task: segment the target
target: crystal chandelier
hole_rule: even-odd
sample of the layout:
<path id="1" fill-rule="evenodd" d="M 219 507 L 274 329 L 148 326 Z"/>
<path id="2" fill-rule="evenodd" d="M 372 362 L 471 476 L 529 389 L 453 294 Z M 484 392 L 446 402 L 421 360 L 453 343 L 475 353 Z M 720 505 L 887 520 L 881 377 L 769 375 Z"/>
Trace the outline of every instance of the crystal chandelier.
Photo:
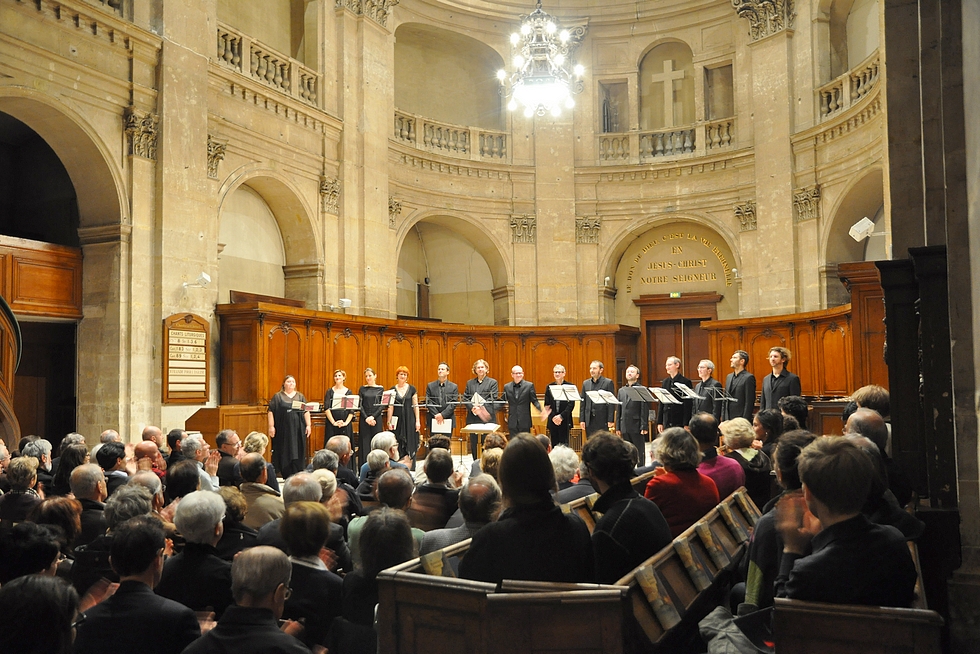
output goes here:
<path id="1" fill-rule="evenodd" d="M 548 113 L 556 117 L 560 115 L 563 107 L 570 109 L 575 105 L 573 97 L 584 89 L 582 78 L 584 66 L 574 63 L 572 53 L 585 35 L 585 24 L 562 29 L 555 18 L 541 10 L 541 0 L 537 0 L 536 9 L 527 16 L 522 16 L 520 31 L 511 34 L 513 72 L 509 74 L 503 68 L 496 73 L 506 95 L 509 87 L 510 100 L 507 106 L 511 112 L 522 106 L 526 117 L 535 115 L 542 116 Z"/>

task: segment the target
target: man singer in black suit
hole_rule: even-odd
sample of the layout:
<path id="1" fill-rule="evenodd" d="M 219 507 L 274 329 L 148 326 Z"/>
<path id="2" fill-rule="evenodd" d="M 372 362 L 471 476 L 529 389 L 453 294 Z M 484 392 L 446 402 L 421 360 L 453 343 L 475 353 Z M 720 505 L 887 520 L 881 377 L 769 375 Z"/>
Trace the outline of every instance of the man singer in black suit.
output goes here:
<path id="1" fill-rule="evenodd" d="M 569 441 L 569 433 L 572 423 L 572 415 L 575 405 L 575 401 L 559 400 L 554 398 L 549 385 L 546 389 L 544 402 L 547 428 L 550 438 L 553 445 L 563 444 L 567 445 Z M 555 384 L 561 386 L 567 385 L 573 387 L 572 383 L 565 380 L 566 370 L 562 364 L 556 364 L 553 369 Z"/>
<path id="2" fill-rule="evenodd" d="M 583 399 L 580 411 L 580 426 L 588 437 L 600 430 L 613 430 L 615 426 L 615 406 L 608 404 L 594 404 L 586 392 L 591 391 L 605 390 L 611 393 L 615 392 L 612 380 L 601 376 L 604 369 L 602 362 L 595 360 L 590 363 L 590 378 L 583 382 L 581 395 Z"/>
<path id="3" fill-rule="evenodd" d="M 692 400 L 685 399 L 681 400 L 679 393 L 674 391 L 676 383 L 682 383 L 690 388 L 693 384 L 689 379 L 680 374 L 681 360 L 675 356 L 667 357 L 665 366 L 668 377 L 663 380 L 662 385 L 663 389 L 671 394 L 679 400 L 681 404 L 665 404 L 660 407 L 657 430 L 660 434 L 665 428 L 674 427 L 686 427 L 692 415 Z"/>
<path id="4" fill-rule="evenodd" d="M 750 359 L 748 353 L 743 350 L 738 350 L 731 356 L 730 365 L 734 372 L 730 373 L 727 377 L 725 385 L 726 392 L 737 400 L 735 402 L 727 401 L 723 403 L 722 421 L 742 417 L 751 422 L 754 410 L 756 391 L 756 379 L 754 375 L 745 369 Z"/>
<path id="5" fill-rule="evenodd" d="M 771 409 L 778 409 L 778 403 L 781 398 L 794 395 L 798 396 L 802 395 L 800 378 L 795 374 L 788 371 L 786 367 L 791 357 L 789 349 L 777 346 L 770 349 L 768 358 L 773 372 L 766 376 L 763 381 L 760 403 L 760 410 Z"/>
<path id="6" fill-rule="evenodd" d="M 464 394 L 463 401 L 467 405 L 466 425 L 489 423 L 498 424 L 496 412 L 499 390 L 498 381 L 488 376 L 490 368 L 488 362 L 483 359 L 478 359 L 473 365 L 472 369 L 476 377 L 467 381 Z M 472 457 L 477 459 L 477 437 L 474 433 L 470 435 L 470 449 Z M 474 406 L 472 399 L 477 392 L 486 403 L 481 406 Z"/>
<path id="7" fill-rule="evenodd" d="M 530 431 L 532 423 L 530 408 L 532 404 L 541 412 L 542 408 L 536 395 L 536 391 L 533 383 L 524 380 L 524 372 L 522 366 L 514 365 L 511 372 L 513 380 L 504 385 L 504 397 L 508 406 L 508 428 L 511 435 Z"/>
<path id="8" fill-rule="evenodd" d="M 701 398 L 697 400 L 693 400 L 692 415 L 702 412 L 710 413 L 720 422 L 723 401 L 717 397 L 716 393 L 710 389 L 721 389 L 721 384 L 713 376 L 715 365 L 711 360 L 704 359 L 699 362 L 697 369 L 700 380 L 693 389 Z"/>
<path id="9" fill-rule="evenodd" d="M 447 420 L 449 423 L 449 434 L 452 433 L 454 419 L 455 405 L 450 404 L 458 399 L 458 385 L 448 380 L 450 368 L 446 362 L 440 362 L 437 368 L 437 380 L 427 383 L 425 402 L 429 419 L 429 434 L 438 433 L 432 428 L 434 424 L 443 425 Z"/>
<path id="10" fill-rule="evenodd" d="M 625 390 L 626 388 L 639 385 L 640 372 L 637 366 L 631 365 L 625 370 L 626 385 L 619 389 L 618 398 L 621 403 L 617 423 L 617 434 L 634 445 L 640 454 L 641 459 L 645 459 L 645 449 L 649 431 L 649 403 L 635 400 Z"/>

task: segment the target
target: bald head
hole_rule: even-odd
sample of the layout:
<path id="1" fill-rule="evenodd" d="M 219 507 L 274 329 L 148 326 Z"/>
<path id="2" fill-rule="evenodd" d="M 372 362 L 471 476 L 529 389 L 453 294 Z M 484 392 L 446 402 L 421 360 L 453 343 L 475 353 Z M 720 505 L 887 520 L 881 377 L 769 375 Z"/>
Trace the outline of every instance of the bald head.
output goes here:
<path id="1" fill-rule="evenodd" d="M 152 425 L 147 425 L 142 432 L 142 441 L 151 441 L 155 443 L 158 449 L 164 449 L 164 436 L 160 428 Z"/>
<path id="2" fill-rule="evenodd" d="M 461 490 L 459 497 L 459 507 L 466 522 L 471 523 L 488 523 L 494 520 L 500 507 L 502 497 L 499 486 L 492 476 L 485 474 L 480 474 L 470 479 L 469 483 Z"/>
<path id="3" fill-rule="evenodd" d="M 267 472 L 266 463 L 262 455 L 257 453 L 248 453 L 240 460 L 240 471 L 244 481 L 249 482 L 263 484 L 267 483 Z"/>
<path id="4" fill-rule="evenodd" d="M 107 429 L 101 433 L 100 438 L 100 443 L 115 442 L 121 442 L 121 439 L 117 431 L 112 429 Z"/>
<path id="5" fill-rule="evenodd" d="M 103 501 L 106 497 L 105 476 L 102 468 L 98 465 L 89 463 L 77 466 L 71 473 L 69 482 L 71 490 L 77 499 L 85 499 L 95 501 Z"/>
<path id="6" fill-rule="evenodd" d="M 409 473 L 404 468 L 396 468 L 383 473 L 378 479 L 376 489 L 377 498 L 379 502 L 391 508 L 404 510 L 408 505 L 414 491 L 414 483 Z"/>
<path id="7" fill-rule="evenodd" d="M 350 438 L 344 435 L 338 435 L 330 438 L 325 445 L 325 449 L 333 452 L 337 455 L 341 465 L 346 465 L 350 458 L 352 451 Z"/>
<path id="8" fill-rule="evenodd" d="M 878 448 L 880 452 L 884 456 L 888 438 L 888 432 L 887 425 L 881 415 L 876 411 L 866 408 L 859 408 L 848 418 L 845 428 L 845 434 L 857 434 L 865 437 L 872 441 Z"/>

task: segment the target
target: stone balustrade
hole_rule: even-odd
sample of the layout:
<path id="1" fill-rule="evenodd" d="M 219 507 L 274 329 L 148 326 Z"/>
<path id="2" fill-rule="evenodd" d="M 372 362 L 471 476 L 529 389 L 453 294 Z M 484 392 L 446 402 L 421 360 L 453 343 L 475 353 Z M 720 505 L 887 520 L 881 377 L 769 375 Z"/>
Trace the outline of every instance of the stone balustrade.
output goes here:
<path id="1" fill-rule="evenodd" d="M 879 78 L 879 72 L 880 58 L 877 50 L 866 59 L 853 69 L 833 80 L 816 91 L 819 102 L 819 112 L 821 120 L 825 120 L 855 104 L 868 95 L 877 85 Z"/>
<path id="2" fill-rule="evenodd" d="M 219 23 L 217 30 L 217 61 L 252 79 L 260 82 L 284 94 L 313 106 L 318 106 L 317 102 L 319 82 L 319 74 L 297 61 L 226 25 Z"/>
<path id="3" fill-rule="evenodd" d="M 707 122 L 703 125 L 704 135 L 703 142 L 705 149 L 710 151 L 727 148 L 731 147 L 735 141 L 735 119 L 734 117 Z"/>
<path id="4" fill-rule="evenodd" d="M 493 160 L 504 161 L 509 158 L 507 133 L 500 131 L 487 130 L 480 128 L 463 126 L 440 122 L 396 110 L 394 117 L 392 138 L 399 142 L 423 150 L 453 157 L 475 160 Z"/>

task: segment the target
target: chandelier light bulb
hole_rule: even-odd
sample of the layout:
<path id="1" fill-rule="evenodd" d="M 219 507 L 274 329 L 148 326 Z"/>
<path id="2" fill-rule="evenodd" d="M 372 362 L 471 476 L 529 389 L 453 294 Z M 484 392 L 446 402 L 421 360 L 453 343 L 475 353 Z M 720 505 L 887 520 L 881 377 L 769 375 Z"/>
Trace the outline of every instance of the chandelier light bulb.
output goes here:
<path id="1" fill-rule="evenodd" d="M 513 62 L 514 67 L 519 69 L 524 66 L 525 60 L 523 56 L 519 55 L 515 55 Z"/>
<path id="2" fill-rule="evenodd" d="M 576 76 L 580 77 L 584 75 L 585 69 L 583 65 L 579 64 L 574 67 L 573 71 Z"/>
<path id="3" fill-rule="evenodd" d="M 554 61 L 557 66 L 562 66 L 565 62 L 565 57 L 561 54 L 559 54 L 554 57 Z"/>
<path id="4" fill-rule="evenodd" d="M 510 40 L 512 45 L 516 46 L 520 40 L 520 35 L 516 32 L 511 34 Z"/>
<path id="5" fill-rule="evenodd" d="M 508 110 L 513 111 L 517 109 L 518 107 L 518 102 L 514 99 L 512 98 L 507 105 Z"/>
<path id="6" fill-rule="evenodd" d="M 552 116 L 558 118 L 561 114 L 561 107 L 558 105 L 552 106 L 550 112 Z"/>
<path id="7" fill-rule="evenodd" d="M 503 82 L 506 78 L 506 71 L 503 69 L 501 69 L 497 71 L 496 75 L 499 81 Z"/>
<path id="8" fill-rule="evenodd" d="M 574 108 L 575 104 L 575 101 L 570 97 L 566 100 L 565 104 L 566 108 L 570 109 Z"/>
<path id="9" fill-rule="evenodd" d="M 528 118 L 532 117 L 534 113 L 534 109 L 532 107 L 528 106 L 527 106 L 524 111 L 524 115 L 527 119 Z"/>
<path id="10" fill-rule="evenodd" d="M 557 29 L 556 25 L 552 22 L 549 21 L 546 25 L 545 27 L 545 31 L 550 35 L 550 34 L 554 34 Z"/>
<path id="11" fill-rule="evenodd" d="M 525 36 L 529 35 L 531 33 L 532 29 L 531 25 L 528 23 L 524 23 L 521 27 L 521 34 Z"/>
<path id="12" fill-rule="evenodd" d="M 559 35 L 559 38 L 562 43 L 567 43 L 570 37 L 570 33 L 566 30 L 562 30 Z"/>

